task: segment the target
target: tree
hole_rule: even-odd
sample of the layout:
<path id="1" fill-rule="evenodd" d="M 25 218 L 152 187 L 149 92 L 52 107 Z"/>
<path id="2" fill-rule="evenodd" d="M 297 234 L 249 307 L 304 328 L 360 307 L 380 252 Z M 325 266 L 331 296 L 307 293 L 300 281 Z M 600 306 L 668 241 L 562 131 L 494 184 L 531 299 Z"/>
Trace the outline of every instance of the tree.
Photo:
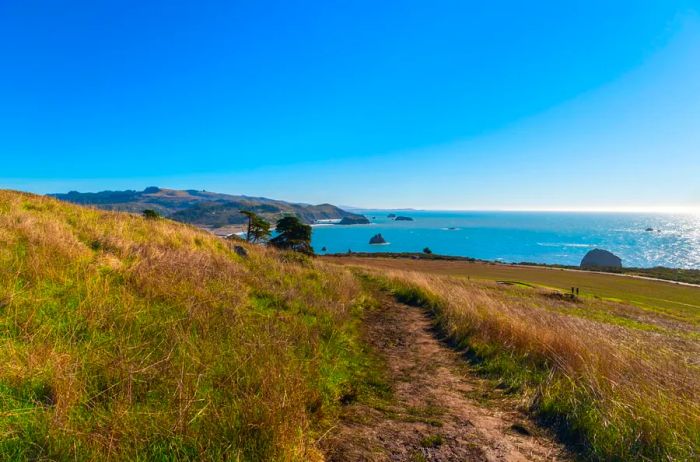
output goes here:
<path id="1" fill-rule="evenodd" d="M 428 254 L 432 254 L 432 250 L 428 247 L 426 247 L 423 249 L 423 253 Z"/>
<path id="2" fill-rule="evenodd" d="M 312 230 L 311 226 L 304 224 L 296 217 L 292 216 L 284 217 L 277 221 L 276 230 L 279 234 L 269 241 L 274 246 L 283 249 L 292 250 L 308 254 L 313 254 L 313 249 L 311 246 L 311 238 Z"/>
<path id="3" fill-rule="evenodd" d="M 156 211 L 151 209 L 146 209 L 142 211 L 142 213 L 143 217 L 150 220 L 155 220 L 160 218 L 160 214 Z"/>
<path id="4" fill-rule="evenodd" d="M 248 224 L 246 236 L 246 242 L 256 243 L 267 240 L 270 234 L 270 223 L 265 220 L 258 215 L 251 211 L 242 211 L 240 212 L 248 218 Z"/>

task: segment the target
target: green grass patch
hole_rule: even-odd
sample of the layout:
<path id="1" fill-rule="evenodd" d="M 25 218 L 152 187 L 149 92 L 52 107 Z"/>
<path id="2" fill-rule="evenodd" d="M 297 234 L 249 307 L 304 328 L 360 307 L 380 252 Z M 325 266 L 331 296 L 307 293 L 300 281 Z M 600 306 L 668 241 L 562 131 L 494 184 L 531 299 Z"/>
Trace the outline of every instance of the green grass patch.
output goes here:
<path id="1" fill-rule="evenodd" d="M 422 447 L 429 448 L 437 448 L 443 444 L 443 437 L 439 434 L 430 435 L 425 437 L 421 439 L 420 444 Z"/>

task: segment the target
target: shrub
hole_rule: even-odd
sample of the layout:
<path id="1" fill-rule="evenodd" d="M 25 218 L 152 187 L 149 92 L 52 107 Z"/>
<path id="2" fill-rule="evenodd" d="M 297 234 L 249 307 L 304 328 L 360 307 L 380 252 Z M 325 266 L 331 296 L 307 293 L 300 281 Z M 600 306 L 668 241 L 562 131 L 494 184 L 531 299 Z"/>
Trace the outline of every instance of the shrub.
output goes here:
<path id="1" fill-rule="evenodd" d="M 146 219 L 152 220 L 156 220 L 160 218 L 161 216 L 157 211 L 150 209 L 146 209 L 142 211 L 142 216 Z"/>

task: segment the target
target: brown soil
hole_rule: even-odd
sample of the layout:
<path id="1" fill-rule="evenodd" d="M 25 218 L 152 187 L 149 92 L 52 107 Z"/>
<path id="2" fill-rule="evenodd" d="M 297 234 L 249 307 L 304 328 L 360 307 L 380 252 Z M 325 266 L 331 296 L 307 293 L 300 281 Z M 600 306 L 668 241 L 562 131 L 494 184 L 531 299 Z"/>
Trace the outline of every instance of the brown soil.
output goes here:
<path id="1" fill-rule="evenodd" d="M 517 402 L 500 392 L 492 383 L 476 377 L 462 357 L 437 339 L 430 320 L 422 310 L 384 299 L 382 307 L 370 314 L 367 320 L 367 340 L 386 362 L 393 395 L 390 403 L 370 405 L 358 402 L 346 406 L 341 423 L 326 435 L 321 443 L 328 461 L 555 461 L 572 459 L 565 450 L 517 409 Z"/>

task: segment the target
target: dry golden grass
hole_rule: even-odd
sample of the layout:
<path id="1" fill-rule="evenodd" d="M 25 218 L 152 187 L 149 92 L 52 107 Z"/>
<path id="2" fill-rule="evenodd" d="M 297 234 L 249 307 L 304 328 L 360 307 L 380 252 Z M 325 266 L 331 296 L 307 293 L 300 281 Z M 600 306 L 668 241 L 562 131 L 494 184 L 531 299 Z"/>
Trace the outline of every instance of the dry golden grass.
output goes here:
<path id="1" fill-rule="evenodd" d="M 440 326 L 453 340 L 461 344 L 483 372 L 501 379 L 503 383 L 523 393 L 524 403 L 544 420 L 556 425 L 570 441 L 580 444 L 590 457 L 605 460 L 698 460 L 700 448 L 700 350 L 696 325 L 679 326 L 675 329 L 645 329 L 636 324 L 629 325 L 585 316 L 585 308 L 595 309 L 596 301 L 566 302 L 540 289 L 513 287 L 415 272 L 385 271 L 372 273 L 404 301 L 432 309 Z"/>
<path id="2" fill-rule="evenodd" d="M 687 286 L 665 281 L 644 279 L 608 273 L 578 271 L 532 266 L 512 265 L 500 263 L 438 260 L 401 258 L 363 257 L 345 255 L 343 256 L 324 257 L 329 261 L 352 265 L 358 265 L 384 270 L 408 270 L 424 273 L 464 277 L 473 279 L 497 281 L 515 281 L 527 284 L 569 291 L 572 286 L 579 287 L 582 295 L 591 296 L 628 303 L 655 313 L 664 313 L 675 318 L 700 325 L 700 287 Z"/>
<path id="3" fill-rule="evenodd" d="M 186 460 L 320 460 L 315 441 L 336 410 L 338 400 L 352 384 L 361 359 L 355 333 L 357 315 L 363 300 L 357 282 L 348 272 L 296 256 L 248 246 L 249 258 L 238 257 L 225 241 L 193 228 L 166 220 L 146 220 L 140 216 L 99 211 L 61 203 L 53 199 L 0 190 L 0 460 L 118 460 L 131 459 Z"/>

